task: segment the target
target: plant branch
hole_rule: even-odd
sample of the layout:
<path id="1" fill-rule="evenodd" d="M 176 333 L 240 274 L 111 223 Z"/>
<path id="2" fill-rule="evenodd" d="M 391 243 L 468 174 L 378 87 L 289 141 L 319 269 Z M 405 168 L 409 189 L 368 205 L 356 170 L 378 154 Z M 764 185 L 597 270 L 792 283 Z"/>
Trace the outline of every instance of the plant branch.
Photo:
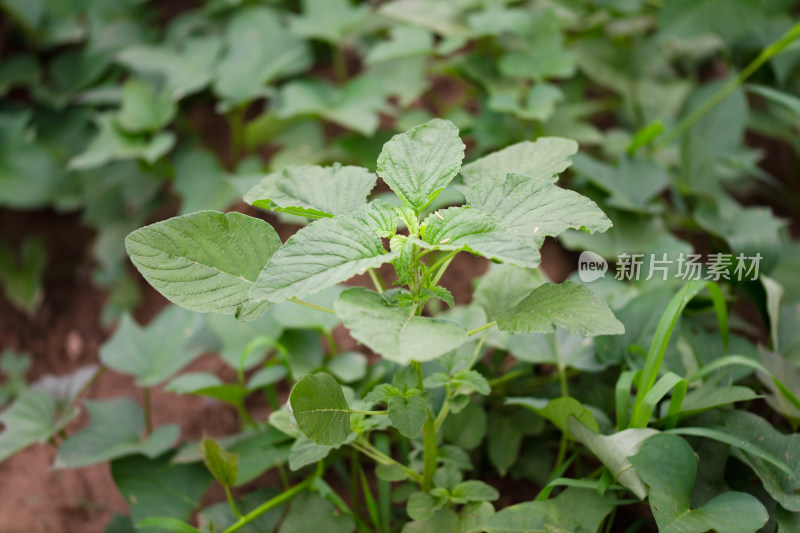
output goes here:
<path id="1" fill-rule="evenodd" d="M 468 336 L 471 336 L 484 330 L 488 329 L 497 324 L 497 321 L 493 321 L 480 327 L 469 331 L 467 333 Z"/>
<path id="2" fill-rule="evenodd" d="M 373 268 L 369 268 L 368 271 L 370 277 L 375 288 L 378 293 L 383 293 L 385 290 L 385 284 L 379 273 Z"/>
<path id="3" fill-rule="evenodd" d="M 227 499 L 231 509 L 234 514 L 238 519 L 242 519 L 243 517 L 237 507 L 232 496 L 230 489 L 227 485 L 223 485 L 224 490 L 226 494 Z"/>
<path id="4" fill-rule="evenodd" d="M 336 311 L 333 309 L 308 302 L 293 297 L 289 299 L 289 300 L 297 304 L 313 309 L 335 315 Z"/>

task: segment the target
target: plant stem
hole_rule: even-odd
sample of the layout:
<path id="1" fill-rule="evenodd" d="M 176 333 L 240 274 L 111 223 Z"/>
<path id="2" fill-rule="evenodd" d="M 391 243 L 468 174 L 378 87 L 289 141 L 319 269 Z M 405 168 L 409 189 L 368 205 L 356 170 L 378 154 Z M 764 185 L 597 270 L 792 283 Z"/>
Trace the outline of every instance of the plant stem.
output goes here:
<path id="1" fill-rule="evenodd" d="M 345 54 L 343 46 L 337 44 L 332 51 L 332 64 L 336 81 L 340 84 L 346 83 L 348 76 Z"/>
<path id="2" fill-rule="evenodd" d="M 319 461 L 315 473 L 310 476 L 300 483 L 264 503 L 252 511 L 243 516 L 236 522 L 222 532 L 225 533 L 232 533 L 240 529 L 254 520 L 266 512 L 291 499 L 299 493 L 308 488 L 313 482 L 318 477 L 322 474 L 323 466 L 323 462 Z"/>
<path id="3" fill-rule="evenodd" d="M 103 366 L 99 366 L 98 368 L 92 376 L 77 392 L 74 397 L 73 403 L 77 401 L 97 380 L 105 371 L 107 369 Z"/>
<path id="4" fill-rule="evenodd" d="M 373 268 L 369 268 L 368 271 L 370 277 L 375 288 L 378 293 L 383 293 L 385 290 L 385 285 L 379 273 Z"/>
<path id="5" fill-rule="evenodd" d="M 369 415 L 383 415 L 388 414 L 388 410 L 373 410 L 369 411 L 365 410 L 358 410 L 350 409 L 349 412 L 351 413 Z"/>
<path id="6" fill-rule="evenodd" d="M 432 479 L 436 469 L 438 456 L 437 437 L 437 430 L 433 416 L 429 408 L 428 411 L 428 416 L 423 429 L 423 476 L 421 486 L 423 492 L 430 492 L 432 485 Z"/>
<path id="7" fill-rule="evenodd" d="M 471 336 L 484 330 L 488 329 L 497 324 L 497 321 L 493 321 L 480 327 L 469 331 L 467 333 L 468 336 Z"/>
<path id="8" fill-rule="evenodd" d="M 230 489 L 227 485 L 223 485 L 224 490 L 229 504 L 231 509 L 236 517 L 239 519 L 243 518 L 236 505 L 233 499 Z"/>
<path id="9" fill-rule="evenodd" d="M 657 143 L 656 148 L 662 148 L 667 146 L 687 132 L 691 127 L 727 97 L 732 92 L 740 86 L 767 61 L 782 51 L 800 35 L 800 21 L 776 41 L 764 48 L 754 60 L 749 64 L 735 77 L 730 80 L 697 108 L 684 118 Z"/>
<path id="10" fill-rule="evenodd" d="M 145 426 L 145 432 L 147 436 L 150 436 L 152 432 L 151 398 L 151 392 L 150 387 L 143 387 L 143 402 L 144 406 Z"/>
<path id="11" fill-rule="evenodd" d="M 335 315 L 336 311 L 333 309 L 308 302 L 292 297 L 289 300 L 297 304 L 302 305 L 309 308 Z"/>
<path id="12" fill-rule="evenodd" d="M 412 480 L 420 484 L 422 483 L 422 479 L 420 475 L 382 452 L 373 446 L 364 437 L 360 437 L 350 444 L 354 448 L 379 464 L 390 465 L 399 465 L 408 476 Z"/>

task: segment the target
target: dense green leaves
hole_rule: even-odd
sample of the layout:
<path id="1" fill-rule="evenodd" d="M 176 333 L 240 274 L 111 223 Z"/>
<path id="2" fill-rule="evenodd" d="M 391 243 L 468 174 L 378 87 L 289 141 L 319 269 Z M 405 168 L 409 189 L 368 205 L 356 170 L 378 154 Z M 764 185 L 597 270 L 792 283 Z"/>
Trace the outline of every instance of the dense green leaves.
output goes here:
<path id="1" fill-rule="evenodd" d="M 315 443 L 325 445 L 332 445 L 344 442 L 350 432 L 350 409 L 339 385 L 334 378 L 327 374 L 322 373 L 311 375 L 307 375 L 300 379 L 292 390 L 289 399 L 293 416 L 302 432 Z"/>
<path id="2" fill-rule="evenodd" d="M 421 362 L 433 359 L 459 346 L 468 340 L 465 329 L 457 324 L 447 320 L 413 315 L 403 308 L 392 305 L 383 296 L 361 288 L 353 288 L 342 293 L 336 303 L 336 310 L 353 337 L 366 345 L 386 359 L 402 364 L 407 364 L 413 360 Z"/>
<path id="3" fill-rule="evenodd" d="M 625 328 L 615 317 L 606 304 L 602 302 L 586 287 L 570 281 L 559 284 L 545 284 L 535 289 L 512 310 L 499 316 L 497 321 L 499 329 L 515 333 L 529 333 L 533 332 L 546 333 L 554 330 L 557 324 L 574 335 L 583 336 L 592 336 L 608 334 L 622 334 Z"/>
<path id="4" fill-rule="evenodd" d="M 331 167 L 307 166 L 286 168 L 280 172 L 268 175 L 255 187 L 245 195 L 245 201 L 256 206 L 311 218 L 318 218 L 350 214 L 364 204 L 366 197 L 375 185 L 377 177 L 362 167 L 336 165 Z"/>
<path id="5" fill-rule="evenodd" d="M 435 119 L 394 137 L 385 145 L 378 159 L 378 174 L 404 202 L 418 212 L 431 203 L 459 171 L 464 154 L 464 145 L 458 135 L 458 130 L 453 124 L 443 120 Z"/>
<path id="6" fill-rule="evenodd" d="M 194 311 L 233 314 L 242 319 L 256 318 L 267 306 L 251 300 L 249 293 L 263 267 L 281 245 L 277 234 L 268 224 L 258 219 L 237 213 L 224 214 L 212 211 L 203 211 L 177 217 L 136 230 L 126 238 L 126 247 L 131 259 L 146 279 L 171 301 Z"/>
<path id="7" fill-rule="evenodd" d="M 769 518 L 765 508 L 754 496 L 745 493 L 729 492 L 717 496 L 697 509 L 690 509 L 689 497 L 696 478 L 697 466 L 692 448 L 682 438 L 672 435 L 656 435 L 645 441 L 638 453 L 629 458 L 641 478 L 647 484 L 649 502 L 660 531 L 667 533 L 703 533 L 709 530 L 755 532 L 763 526 Z"/>

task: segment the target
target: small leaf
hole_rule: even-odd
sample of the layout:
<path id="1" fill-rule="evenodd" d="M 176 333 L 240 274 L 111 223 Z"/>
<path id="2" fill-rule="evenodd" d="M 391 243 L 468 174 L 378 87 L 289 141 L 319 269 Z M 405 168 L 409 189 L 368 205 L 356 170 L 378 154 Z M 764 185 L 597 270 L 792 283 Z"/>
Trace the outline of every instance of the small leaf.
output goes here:
<path id="1" fill-rule="evenodd" d="M 359 352 L 349 351 L 337 355 L 333 358 L 329 360 L 325 367 L 326 369 L 344 383 L 350 383 L 358 381 L 366 376 L 368 367 L 368 361 L 365 355 Z"/>
<path id="2" fill-rule="evenodd" d="M 503 180 L 510 173 L 516 173 L 539 179 L 554 181 L 557 174 L 563 171 L 571 165 L 570 157 L 578 151 L 578 144 L 573 140 L 555 137 L 543 137 L 534 142 L 524 141 L 492 153 L 462 167 L 461 172 L 464 177 L 466 184 L 470 186 L 485 180 L 499 179 Z"/>
<path id="3" fill-rule="evenodd" d="M 148 82 L 136 78 L 132 78 L 126 81 L 122 89 L 122 102 L 117 121 L 120 127 L 132 133 L 155 131 L 168 124 L 174 117 L 177 111 L 177 107 L 168 93 L 157 93 L 154 87 Z"/>
<path id="4" fill-rule="evenodd" d="M 394 254 L 386 252 L 378 235 L 367 225 L 353 216 L 340 216 L 320 219 L 301 229 L 286 242 L 271 258 L 261 272 L 250 292 L 252 298 L 278 302 L 294 297 L 302 297 L 316 292 L 394 259 Z"/>
<path id="5" fill-rule="evenodd" d="M 434 497 L 429 494 L 422 492 L 414 492 L 409 497 L 406 509 L 409 517 L 415 520 L 425 520 L 431 517 L 437 509 L 436 500 Z"/>
<path id="6" fill-rule="evenodd" d="M 335 164 L 331 167 L 311 166 L 296 166 L 288 167 L 277 173 L 270 174 L 265 177 L 245 195 L 244 200 L 254 206 L 272 210 L 315 219 L 337 215 L 350 215 L 366 202 L 366 198 L 375 185 L 377 177 L 367 169 L 359 167 Z"/>
<path id="7" fill-rule="evenodd" d="M 561 326 L 574 335 L 581 336 L 591 336 L 624 333 L 624 327 L 614 316 L 613 312 L 586 287 L 570 281 L 559 284 L 545 284 L 535 289 L 512 311 L 499 316 L 497 321 L 499 329 L 515 333 L 529 333 L 533 332 L 546 333 L 554 331 L 556 325 Z"/>
<path id="8" fill-rule="evenodd" d="M 469 480 L 458 483 L 451 491 L 451 501 L 458 503 L 493 501 L 499 499 L 500 495 L 497 489 L 479 480 Z"/>
<path id="9" fill-rule="evenodd" d="M 404 436 L 410 438 L 415 438 L 420 434 L 428 416 L 428 405 L 426 400 L 418 395 L 407 398 L 400 396 L 394 396 L 388 399 L 388 416 L 393 426 Z"/>
<path id="10" fill-rule="evenodd" d="M 648 488 L 648 499 L 659 530 L 664 533 L 703 533 L 709 530 L 747 532 L 755 532 L 767 522 L 769 515 L 761 503 L 753 495 L 737 492 L 728 492 L 717 496 L 697 509 L 690 509 L 689 498 L 696 479 L 697 467 L 694 451 L 682 438 L 672 435 L 660 434 L 645 440 L 639 452 L 629 459 Z"/>
<path id="11" fill-rule="evenodd" d="M 506 404 L 523 406 L 535 412 L 551 422 L 563 432 L 569 433 L 568 428 L 568 424 L 570 417 L 574 418 L 589 428 L 595 433 L 599 433 L 599 428 L 597 422 L 591 412 L 577 400 L 571 397 L 564 397 L 553 399 L 546 399 L 522 397 L 510 397 L 506 399 Z"/>
<path id="12" fill-rule="evenodd" d="M 318 444 L 327 445 L 334 445 L 344 442 L 350 432 L 350 409 L 346 401 L 341 387 L 333 377 L 327 374 L 319 374 L 307 375 L 300 379 L 291 391 L 289 399 L 293 415 L 300 429 L 309 439 Z"/>
<path id="13" fill-rule="evenodd" d="M 213 476 L 224 486 L 228 487 L 236 485 L 238 474 L 238 464 L 239 454 L 229 452 L 213 439 L 206 437 L 197 445 L 203 457 L 204 463 Z"/>
<path id="14" fill-rule="evenodd" d="M 151 517 L 137 522 L 136 527 L 137 529 L 151 527 L 166 529 L 174 533 L 202 533 L 200 530 L 178 519 L 169 517 Z"/>
<path id="15" fill-rule="evenodd" d="M 136 230 L 126 238 L 126 248 L 134 264 L 149 283 L 171 301 L 193 311 L 235 314 L 238 318 L 253 319 L 260 315 L 267 306 L 251 301 L 249 293 L 261 270 L 280 246 L 280 240 L 276 232 L 264 221 L 238 213 L 225 214 L 212 211 L 203 211 L 176 217 Z"/>
<path id="16" fill-rule="evenodd" d="M 355 525 L 351 516 L 344 514 L 331 503 L 319 494 L 305 491 L 295 497 L 291 502 L 289 511 L 284 518 L 277 533 L 307 533 L 316 531 L 328 533 L 354 533 Z"/>
<path id="17" fill-rule="evenodd" d="M 488 452 L 489 458 L 492 464 L 497 470 L 501 476 L 505 476 L 509 469 L 518 459 L 523 437 L 522 433 L 510 416 L 498 416 L 496 415 L 489 419 L 488 438 Z"/>
<path id="18" fill-rule="evenodd" d="M 57 413 L 55 400 L 41 391 L 29 390 L 20 395 L 12 405 L 0 413 L 0 421 L 6 427 L 0 434 L 0 462 L 35 442 L 44 442 L 70 422 L 78 413 L 78 409 L 70 408 L 61 413 Z"/>
<path id="19" fill-rule="evenodd" d="M 488 272 L 481 277 L 473 294 L 473 300 L 484 309 L 488 320 L 495 320 L 499 314 L 510 311 L 533 290 L 545 282 L 540 270 L 536 270 L 509 265 L 492 263 L 489 267 Z"/>
<path id="20" fill-rule="evenodd" d="M 450 122 L 438 118 L 418 126 L 404 133 L 396 135 L 385 144 L 378 159 L 378 174 L 404 202 L 418 213 L 435 199 L 458 172 L 464 156 L 464 145 L 459 136 L 458 128 Z"/>
<path id="21" fill-rule="evenodd" d="M 446 439 L 457 446 L 466 450 L 470 450 L 478 446 L 483 440 L 487 432 L 487 416 L 485 410 L 481 405 L 474 403 L 470 403 L 462 410 L 456 414 L 451 414 L 445 421 L 443 428 L 443 432 Z"/>
<path id="22" fill-rule="evenodd" d="M 378 478 L 385 481 L 390 481 L 394 482 L 398 481 L 402 481 L 408 478 L 408 476 L 402 466 L 396 463 L 389 464 L 380 464 L 376 466 L 375 473 Z"/>
<path id="23" fill-rule="evenodd" d="M 412 360 L 422 362 L 431 360 L 459 346 L 468 340 L 465 329 L 455 323 L 441 319 L 410 315 L 405 309 L 390 304 L 380 295 L 362 288 L 353 288 L 341 293 L 334 307 L 353 337 L 366 345 L 386 359 L 401 364 L 407 364 Z"/>

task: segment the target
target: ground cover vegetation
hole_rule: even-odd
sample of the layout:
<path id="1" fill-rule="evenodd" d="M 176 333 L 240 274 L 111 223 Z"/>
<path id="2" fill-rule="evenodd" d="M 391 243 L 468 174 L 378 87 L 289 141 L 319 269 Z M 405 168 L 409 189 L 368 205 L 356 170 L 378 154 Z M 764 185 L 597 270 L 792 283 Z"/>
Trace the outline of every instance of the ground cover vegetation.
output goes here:
<path id="1" fill-rule="evenodd" d="M 11 218 L 35 211 L 54 217 L 76 213 L 93 234 L 91 283 L 109 294 L 100 320 L 112 333 L 99 347 L 96 364 L 27 380 L 33 357 L 7 348 L 0 358 L 0 462 L 39 442 L 56 448 L 54 469 L 76 469 L 105 463 L 129 508 L 97 531 L 465 533 L 527 531 L 793 532 L 800 530 L 800 246 L 797 241 L 800 206 L 800 26 L 796 2 L 784 0 L 625 0 L 437 1 L 432 0 L 268 2 L 221 0 L 180 4 L 127 1 L 72 2 L 0 0 L 6 18 L 0 25 L 0 206 Z M 48 297 L 46 275 L 55 267 L 46 233 L 0 241 L 0 285 L 14 312 L 34 318 Z M 154 390 L 228 404 L 238 418 L 231 434 L 187 442 L 177 424 L 153 424 Z M 95 381 L 110 371 L 132 377 L 139 397 L 90 398 Z M 170 302 L 146 325 L 132 318 L 148 289 L 141 278 Z M 477 257 L 469 289 L 455 291 L 445 283 L 449 269 L 465 257 Z M 571 263 L 556 282 L 542 272 L 543 245 L 562 251 Z M 230 372 L 185 370 L 206 353 L 216 353 Z"/>

